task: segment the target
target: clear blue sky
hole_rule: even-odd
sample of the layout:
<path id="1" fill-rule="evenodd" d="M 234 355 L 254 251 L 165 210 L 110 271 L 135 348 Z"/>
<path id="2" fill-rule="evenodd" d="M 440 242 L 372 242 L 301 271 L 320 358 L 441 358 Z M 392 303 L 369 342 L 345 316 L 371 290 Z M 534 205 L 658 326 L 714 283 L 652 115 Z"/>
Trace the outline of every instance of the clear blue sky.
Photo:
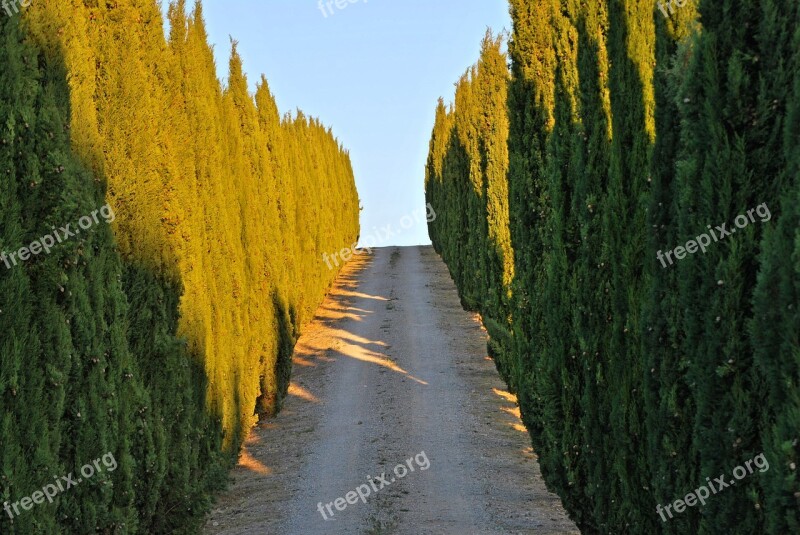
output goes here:
<path id="1" fill-rule="evenodd" d="M 362 203 L 362 237 L 390 225 L 400 234 L 384 239 L 380 230 L 378 246 L 430 244 L 424 220 L 403 231 L 400 219 L 416 210 L 424 210 L 424 169 L 437 99 L 453 100 L 454 84 L 467 68 L 477 61 L 482 37 L 489 26 L 496 32 L 511 28 L 507 0 L 363 0 L 338 2 L 346 7 L 322 14 L 318 0 L 203 0 L 203 6 L 210 39 L 214 45 L 220 79 L 226 79 L 230 36 L 237 40 L 252 90 L 264 72 L 282 113 L 300 108 L 307 114 L 320 118 L 349 150 Z"/>

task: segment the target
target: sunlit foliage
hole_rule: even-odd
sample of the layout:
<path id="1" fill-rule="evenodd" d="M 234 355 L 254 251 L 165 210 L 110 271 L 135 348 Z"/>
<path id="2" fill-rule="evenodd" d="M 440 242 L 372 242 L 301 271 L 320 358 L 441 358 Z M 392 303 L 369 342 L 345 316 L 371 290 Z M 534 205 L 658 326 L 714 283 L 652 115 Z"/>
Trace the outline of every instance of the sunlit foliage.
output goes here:
<path id="1" fill-rule="evenodd" d="M 101 1 L 32 2 L 22 16 L 0 17 L 0 80 L 1 248 L 10 251 L 109 202 L 117 216 L 112 226 L 102 225 L 50 254 L 12 270 L 0 269 L 0 401 L 4 413 L 0 433 L 0 501 L 17 500 L 109 451 L 119 460 L 119 468 L 67 492 L 54 504 L 39 505 L 13 520 L 0 514 L 2 533 L 193 532 L 213 490 L 221 484 L 245 433 L 260 415 L 275 414 L 288 390 L 292 347 L 337 274 L 324 264 L 321 254 L 350 246 L 358 239 L 358 203 L 349 156 L 325 126 L 299 112 L 281 117 L 264 77 L 251 95 L 235 45 L 227 82 L 219 82 L 199 3 L 189 15 L 182 0 L 169 7 L 169 36 L 157 2 L 150 0 Z"/>

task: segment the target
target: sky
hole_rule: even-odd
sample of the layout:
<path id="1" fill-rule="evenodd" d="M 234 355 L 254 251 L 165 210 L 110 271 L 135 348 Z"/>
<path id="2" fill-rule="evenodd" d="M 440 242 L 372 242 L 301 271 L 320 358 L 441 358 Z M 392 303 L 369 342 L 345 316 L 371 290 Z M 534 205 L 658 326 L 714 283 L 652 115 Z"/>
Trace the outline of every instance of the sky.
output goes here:
<path id="1" fill-rule="evenodd" d="M 350 153 L 361 202 L 362 243 L 380 246 L 430 244 L 425 220 L 424 171 L 438 97 L 452 102 L 457 79 L 478 59 L 481 41 L 488 27 L 497 33 L 511 28 L 507 0 L 345 0 L 331 1 L 329 8 L 318 0 L 203 0 L 203 8 L 210 41 L 214 46 L 220 79 L 226 80 L 231 37 L 235 38 L 253 92 L 261 74 L 265 74 L 282 113 L 301 109 L 305 114 L 321 118 Z"/>

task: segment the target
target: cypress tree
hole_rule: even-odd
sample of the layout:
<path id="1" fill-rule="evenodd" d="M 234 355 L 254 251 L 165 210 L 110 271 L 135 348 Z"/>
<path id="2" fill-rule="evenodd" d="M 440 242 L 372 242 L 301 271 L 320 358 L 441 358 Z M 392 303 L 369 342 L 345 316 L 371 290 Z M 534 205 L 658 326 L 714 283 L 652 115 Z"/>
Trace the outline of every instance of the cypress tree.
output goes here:
<path id="1" fill-rule="evenodd" d="M 793 60 L 791 22 L 774 14 L 775 5 L 701 2 L 699 8 L 703 26 L 679 94 L 682 123 L 682 135 L 677 174 L 679 193 L 679 239 L 691 236 L 707 225 L 725 222 L 737 232 L 713 245 L 705 255 L 679 266 L 679 288 L 683 315 L 680 326 L 685 334 L 679 349 L 689 364 L 687 378 L 695 404 L 692 452 L 702 476 L 729 472 L 734 467 L 762 452 L 759 423 L 765 389 L 754 367 L 754 349 L 747 329 L 752 317 L 752 301 L 758 269 L 759 242 L 770 222 L 754 222 L 745 228 L 734 228 L 734 218 L 763 203 L 777 216 L 788 160 L 782 145 L 788 96 L 794 74 L 784 68 Z M 707 505 L 698 529 L 738 529 L 756 532 L 764 529 L 758 475 L 743 480 Z M 767 419 L 772 421 L 775 407 L 767 410 Z"/>
<path id="2" fill-rule="evenodd" d="M 488 32 L 482 43 L 479 63 L 466 72 L 457 85 L 454 105 L 448 110 L 441 99 L 438 103 L 426 171 L 426 196 L 438 217 L 429 223 L 435 246 L 446 260 L 457 283 L 465 306 L 480 312 L 491 335 L 489 350 L 503 376 L 511 377 L 510 357 L 511 286 L 514 274 L 513 257 L 510 240 L 507 173 L 508 165 L 508 122 L 506 106 L 509 75 L 505 55 L 501 52 L 502 40 Z"/>
<path id="3" fill-rule="evenodd" d="M 687 464 L 678 453 L 689 452 L 691 448 L 694 407 L 685 373 L 686 362 L 676 357 L 676 348 L 680 345 L 681 331 L 679 325 L 683 312 L 679 306 L 677 269 L 666 269 L 652 252 L 674 247 L 679 241 L 676 169 L 675 163 L 680 145 L 680 120 L 678 94 L 699 28 L 695 3 L 688 3 L 667 18 L 656 13 L 656 69 L 654 77 L 656 140 L 654 144 L 650 175 L 652 182 L 647 211 L 647 249 L 651 254 L 644 267 L 645 294 L 642 306 L 641 334 L 643 366 L 643 393 L 649 452 L 647 462 L 652 474 L 649 487 L 657 504 L 667 504 L 702 480 L 694 462 Z M 660 525 L 664 533 L 684 533 L 692 530 L 700 513 L 692 508 Z"/>
<path id="4" fill-rule="evenodd" d="M 785 60 L 786 75 L 791 81 L 785 88 L 785 99 L 777 102 L 787 108 L 781 139 L 786 166 L 781 175 L 780 213 L 764 231 L 760 255 L 760 267 L 754 297 L 754 314 L 750 325 L 754 346 L 754 367 L 764 386 L 765 406 L 761 416 L 761 446 L 770 462 L 770 470 L 759 475 L 763 499 L 759 505 L 764 512 L 765 533 L 790 533 L 800 530 L 800 510 L 797 505 L 800 494 L 800 481 L 796 475 L 800 457 L 800 438 L 797 431 L 800 427 L 800 348 L 796 333 L 800 332 L 800 223 L 800 151 L 796 145 L 800 134 L 800 32 L 796 31 L 800 10 L 796 4 L 775 2 L 767 5 L 764 29 L 783 27 L 789 46 Z"/>
<path id="5" fill-rule="evenodd" d="M 0 275 L 12 301 L 1 305 L 2 310 L 13 315 L 19 308 L 20 320 L 28 325 L 24 333 L 9 324 L 3 331 L 4 358 L 2 392 L 4 410 L 3 441 L 5 476 L 1 484 L 4 500 L 15 502 L 50 482 L 54 474 L 70 474 L 81 477 L 80 468 L 110 451 L 119 459 L 118 472 L 110 468 L 90 478 L 83 474 L 83 484 L 58 497 L 54 504 L 45 504 L 11 519 L 4 514 L 0 524 L 8 532 L 84 532 L 99 529 L 114 530 L 136 526 L 129 450 L 132 414 L 145 400 L 141 389 L 124 389 L 122 371 L 131 367 L 132 362 L 125 337 L 126 301 L 120 282 L 121 267 L 108 226 L 99 226 L 56 245 L 50 253 L 34 256 Z M 4 209 L 4 250 L 16 250 L 71 222 L 74 230 L 77 220 L 102 204 L 103 192 L 72 153 L 69 141 L 65 76 L 60 63 L 47 63 L 38 71 L 37 51 L 23 45 L 17 18 L 1 19 L 6 41 L 2 63 L 9 67 L 2 88 L 12 92 L 4 96 L 4 124 L 11 128 L 3 133 L 5 187 L 9 204 Z M 24 287 L 26 294 L 13 295 Z"/>

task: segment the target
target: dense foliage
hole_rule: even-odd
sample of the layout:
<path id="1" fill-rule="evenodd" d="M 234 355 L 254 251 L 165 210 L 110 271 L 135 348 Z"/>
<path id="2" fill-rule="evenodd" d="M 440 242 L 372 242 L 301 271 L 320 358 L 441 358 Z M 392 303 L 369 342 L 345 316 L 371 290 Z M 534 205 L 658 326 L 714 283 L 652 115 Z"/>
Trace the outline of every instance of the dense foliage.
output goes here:
<path id="1" fill-rule="evenodd" d="M 800 315 L 800 238 L 798 204 L 800 189 L 800 7 L 792 0 L 703 0 L 677 7 L 665 17 L 652 1 L 510 0 L 514 28 L 509 45 L 511 67 L 506 118 L 497 119 L 497 103 L 458 96 L 452 112 L 439 103 L 426 180 L 427 197 L 440 217 L 429 225 L 432 239 L 451 270 L 467 305 L 482 312 L 493 339 L 489 347 L 502 374 L 516 392 L 545 477 L 585 533 L 790 533 L 800 531 Z M 490 217 L 479 188 L 467 186 L 502 153 L 491 143 L 458 144 L 458 117 L 481 118 L 494 140 L 508 136 L 508 223 Z M 664 523 L 655 509 L 686 494 L 764 452 L 770 469 L 752 475 Z M 684 244 L 712 228 L 765 204 L 771 215 L 665 268 L 656 255 Z M 508 293 L 474 281 L 498 281 L 498 272 L 485 269 L 497 247 L 485 237 L 504 233 L 508 224 L 514 261 L 509 309 L 499 311 L 493 303 Z"/>
<path id="2" fill-rule="evenodd" d="M 189 17 L 182 0 L 170 7 L 168 40 L 158 4 L 152 0 L 121 0 L 113 3 L 69 0 L 33 3 L 20 15 L 0 17 L 0 251 L 14 251 L 110 202 L 116 216 L 113 226 L 99 225 L 10 270 L 0 263 L 0 502 L 15 502 L 110 451 L 118 462 L 117 470 L 107 470 L 14 518 L 0 510 L 0 533 L 193 533 L 213 490 L 222 483 L 243 437 L 259 415 L 277 412 L 288 387 L 292 349 L 301 326 L 309 319 L 336 275 L 321 259 L 323 254 L 352 244 L 358 236 L 358 200 L 348 155 L 325 126 L 301 114 L 281 118 L 264 78 L 252 97 L 234 46 L 227 85 L 219 84 L 199 5 Z"/>
<path id="3" fill-rule="evenodd" d="M 508 362 L 503 341 L 510 337 L 510 294 L 514 271 L 508 216 L 508 122 L 506 107 L 508 78 L 507 58 L 501 51 L 501 40 L 488 33 L 483 42 L 480 62 L 464 74 L 457 85 L 455 106 L 448 109 L 441 99 L 438 105 L 426 172 L 426 190 L 428 201 L 435 206 L 444 206 L 445 210 L 429 228 L 435 249 L 442 255 L 455 279 L 466 307 L 480 310 L 493 337 L 491 347 L 500 367 Z"/>

